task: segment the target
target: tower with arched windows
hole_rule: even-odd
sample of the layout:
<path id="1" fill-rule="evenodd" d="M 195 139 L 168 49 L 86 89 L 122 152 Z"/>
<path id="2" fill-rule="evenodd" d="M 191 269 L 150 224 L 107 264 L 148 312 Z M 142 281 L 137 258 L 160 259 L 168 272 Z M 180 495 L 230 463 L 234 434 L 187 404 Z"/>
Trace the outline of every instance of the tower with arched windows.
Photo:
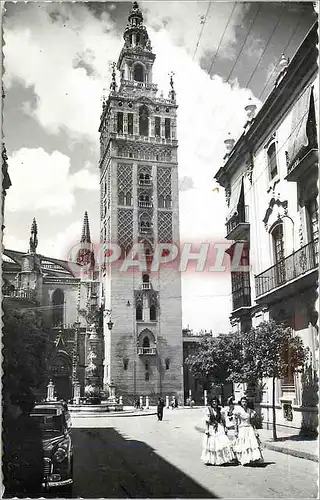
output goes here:
<path id="1" fill-rule="evenodd" d="M 101 276 L 105 308 L 104 338 L 105 342 L 104 381 L 105 390 L 113 381 L 118 395 L 131 396 L 183 395 L 181 300 L 181 277 L 176 264 L 162 266 L 156 271 L 151 269 L 159 244 L 175 244 L 179 246 L 178 177 L 176 126 L 177 105 L 172 76 L 170 80 L 170 90 L 167 98 L 159 97 L 157 86 L 153 81 L 152 74 L 155 57 L 139 5 L 134 2 L 124 33 L 124 44 L 117 63 L 113 68 L 109 97 L 103 104 L 100 127 L 101 243 L 106 255 L 110 255 L 110 243 L 116 243 L 120 249 L 121 259 L 115 262 L 105 257 L 102 263 L 103 272 Z M 134 244 L 141 244 L 146 265 L 142 270 L 137 264 L 127 268 L 122 259 L 131 258 Z M 113 329 L 107 328 L 111 310 Z M 116 78 L 116 68 L 119 73 L 119 83 Z"/>

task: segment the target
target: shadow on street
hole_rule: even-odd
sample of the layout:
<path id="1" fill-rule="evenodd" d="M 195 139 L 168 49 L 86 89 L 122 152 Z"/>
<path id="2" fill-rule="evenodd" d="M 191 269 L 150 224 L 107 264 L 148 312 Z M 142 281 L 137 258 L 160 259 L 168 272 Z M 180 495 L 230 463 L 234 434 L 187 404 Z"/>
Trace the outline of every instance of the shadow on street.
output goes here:
<path id="1" fill-rule="evenodd" d="M 74 476 L 73 497 L 95 498 L 99 497 L 128 498 L 219 498 L 161 457 L 149 446 L 143 442 L 130 439 L 120 435 L 114 428 L 73 428 L 72 433 L 74 445 Z"/>

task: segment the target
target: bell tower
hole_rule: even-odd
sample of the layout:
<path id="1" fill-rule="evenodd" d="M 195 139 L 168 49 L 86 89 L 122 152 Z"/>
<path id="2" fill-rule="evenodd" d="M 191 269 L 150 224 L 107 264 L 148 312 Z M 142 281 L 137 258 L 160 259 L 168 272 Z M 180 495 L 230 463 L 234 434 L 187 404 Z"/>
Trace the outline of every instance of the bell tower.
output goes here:
<path id="1" fill-rule="evenodd" d="M 179 215 L 176 122 L 177 105 L 172 73 L 169 82 L 170 91 L 167 98 L 158 95 L 157 85 L 152 81 L 152 73 L 155 57 L 139 5 L 134 1 L 124 33 L 124 43 L 117 64 L 113 64 L 109 98 L 103 102 L 99 132 L 100 140 L 101 247 L 105 249 L 101 270 L 103 301 L 106 309 L 104 323 L 104 386 L 106 390 L 115 383 L 116 394 L 125 397 L 150 396 L 153 400 L 159 395 L 173 395 L 183 399 L 183 376 L 181 290 L 181 276 L 177 265 L 154 266 L 155 255 L 159 248 L 173 243 L 179 247 Z M 132 253 L 137 244 L 143 251 L 143 265 L 126 266 L 126 259 L 132 259 Z M 116 245 L 120 258 L 117 262 L 110 262 L 110 245 Z M 113 327 L 108 326 L 112 318 Z M 117 84 L 117 70 L 120 78 Z"/>

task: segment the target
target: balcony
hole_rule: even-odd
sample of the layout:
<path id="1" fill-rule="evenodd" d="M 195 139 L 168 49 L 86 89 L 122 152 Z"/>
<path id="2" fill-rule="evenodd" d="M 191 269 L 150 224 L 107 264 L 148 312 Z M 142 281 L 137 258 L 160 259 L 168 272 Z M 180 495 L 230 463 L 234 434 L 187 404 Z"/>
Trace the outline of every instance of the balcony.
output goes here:
<path id="1" fill-rule="evenodd" d="M 251 288 L 249 287 L 244 287 L 240 289 L 232 292 L 232 297 L 233 311 L 243 308 L 251 307 Z"/>
<path id="2" fill-rule="evenodd" d="M 121 82 L 121 87 L 124 86 L 131 89 L 147 90 L 148 91 L 150 90 L 156 92 L 157 90 L 157 85 L 152 83 L 141 82 L 139 81 L 122 79 Z"/>
<path id="3" fill-rule="evenodd" d="M 138 355 L 156 355 L 156 348 L 152 347 L 138 347 L 137 351 L 138 353 Z"/>
<path id="4" fill-rule="evenodd" d="M 246 205 L 241 209 L 227 221 L 226 226 L 227 232 L 226 239 L 231 240 L 244 240 L 249 239 L 249 232 L 250 228 L 249 219 L 249 207 Z"/>
<path id="5" fill-rule="evenodd" d="M 257 302 L 262 303 L 267 303 L 271 300 L 274 301 L 290 294 L 294 294 L 316 282 L 316 278 L 319 259 L 318 248 L 318 241 L 312 241 L 307 244 L 265 271 L 255 277 L 256 292 Z"/>
<path id="6" fill-rule="evenodd" d="M 132 134 L 124 133 L 119 131 L 117 132 L 110 132 L 110 138 L 135 142 L 139 141 L 140 142 L 156 143 L 168 145 L 177 146 L 178 142 L 176 139 L 151 136 L 144 136 L 137 134 Z"/>
<path id="7" fill-rule="evenodd" d="M 12 289 L 9 287 L 4 287 L 3 290 L 3 296 L 5 297 L 9 297 L 15 299 L 22 299 L 34 302 L 36 301 L 36 293 L 34 290 L 24 289 Z"/>
<path id="8" fill-rule="evenodd" d="M 310 173 L 311 168 L 313 167 L 317 168 L 318 162 L 318 149 L 314 148 L 310 149 L 310 148 L 303 157 L 298 159 L 291 164 L 288 163 L 286 180 L 290 182 L 295 182 L 299 180 L 303 176 L 307 173 Z"/>
<path id="9" fill-rule="evenodd" d="M 142 283 L 142 290 L 149 290 L 151 289 L 151 285 L 148 281 L 147 283 Z"/>
<path id="10" fill-rule="evenodd" d="M 153 207 L 153 203 L 149 201 L 143 201 L 139 200 L 138 202 L 138 206 L 141 208 L 151 208 Z"/>
<path id="11" fill-rule="evenodd" d="M 141 227 L 140 225 L 139 232 L 140 235 L 151 236 L 153 235 L 153 229 L 150 227 Z"/>
<path id="12" fill-rule="evenodd" d="M 144 186 L 142 187 L 148 186 L 152 186 L 152 180 L 151 178 L 149 179 L 139 179 L 138 184 L 140 186 Z"/>

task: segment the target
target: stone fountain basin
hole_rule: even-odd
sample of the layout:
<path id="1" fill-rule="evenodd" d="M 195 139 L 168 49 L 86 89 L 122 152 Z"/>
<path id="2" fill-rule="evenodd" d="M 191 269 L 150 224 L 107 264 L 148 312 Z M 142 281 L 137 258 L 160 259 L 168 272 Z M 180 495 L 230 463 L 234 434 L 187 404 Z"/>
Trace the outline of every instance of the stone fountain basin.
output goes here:
<path id="1" fill-rule="evenodd" d="M 101 403 L 97 405 L 93 404 L 70 404 L 69 403 L 68 408 L 71 414 L 73 412 L 82 413 L 105 413 L 112 412 L 123 411 L 123 404 L 116 403 L 112 402 L 101 402 Z"/>

